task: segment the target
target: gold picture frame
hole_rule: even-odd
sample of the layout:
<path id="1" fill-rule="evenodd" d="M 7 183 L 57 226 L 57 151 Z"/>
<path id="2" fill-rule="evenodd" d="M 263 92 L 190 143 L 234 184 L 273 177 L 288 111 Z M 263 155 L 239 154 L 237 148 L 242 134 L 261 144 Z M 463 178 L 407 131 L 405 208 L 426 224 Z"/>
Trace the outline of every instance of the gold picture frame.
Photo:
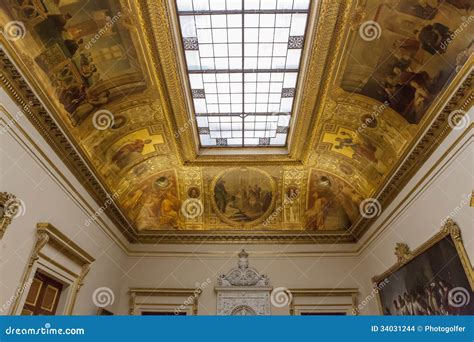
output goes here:
<path id="1" fill-rule="evenodd" d="M 462 241 L 461 232 L 459 227 L 452 219 L 448 219 L 442 227 L 440 231 L 412 252 L 406 243 L 397 243 L 395 247 L 395 254 L 397 257 L 397 262 L 385 272 L 380 275 L 372 277 L 372 281 L 374 286 L 374 291 L 377 296 L 377 300 L 380 314 L 384 314 L 382 298 L 381 297 L 381 287 L 378 285 L 386 280 L 391 276 L 411 262 L 432 248 L 432 247 L 446 238 L 450 238 L 455 248 L 470 287 L 470 291 L 474 291 L 474 271 Z"/>

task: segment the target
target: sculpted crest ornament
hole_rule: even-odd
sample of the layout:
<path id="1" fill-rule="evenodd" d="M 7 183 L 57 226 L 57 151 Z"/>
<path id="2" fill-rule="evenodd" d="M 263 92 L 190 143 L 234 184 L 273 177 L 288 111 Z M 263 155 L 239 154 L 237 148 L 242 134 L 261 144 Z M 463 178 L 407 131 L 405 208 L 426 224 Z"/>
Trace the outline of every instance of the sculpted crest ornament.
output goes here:
<path id="1" fill-rule="evenodd" d="M 269 278 L 265 275 L 259 273 L 255 268 L 249 267 L 248 254 L 243 248 L 238 255 L 239 256 L 238 267 L 231 269 L 227 274 L 218 276 L 218 284 L 221 286 L 269 286 Z"/>

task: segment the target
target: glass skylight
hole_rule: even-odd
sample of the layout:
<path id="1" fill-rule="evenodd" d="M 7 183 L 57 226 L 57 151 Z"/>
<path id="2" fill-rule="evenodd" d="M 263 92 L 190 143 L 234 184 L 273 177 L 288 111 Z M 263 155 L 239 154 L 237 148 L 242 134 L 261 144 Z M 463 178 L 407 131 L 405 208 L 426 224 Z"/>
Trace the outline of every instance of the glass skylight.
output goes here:
<path id="1" fill-rule="evenodd" d="M 292 112 L 309 8 L 309 0 L 176 0 L 184 50 L 201 147 L 235 147 L 286 146 L 291 121 Z"/>

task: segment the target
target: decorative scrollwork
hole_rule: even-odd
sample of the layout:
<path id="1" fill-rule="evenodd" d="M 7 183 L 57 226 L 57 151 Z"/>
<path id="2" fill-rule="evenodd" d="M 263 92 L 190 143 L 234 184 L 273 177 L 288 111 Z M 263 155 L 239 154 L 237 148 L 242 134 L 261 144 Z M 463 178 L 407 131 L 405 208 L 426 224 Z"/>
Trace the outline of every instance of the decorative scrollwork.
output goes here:
<path id="1" fill-rule="evenodd" d="M 227 274 L 218 276 L 218 284 L 221 286 L 269 286 L 269 278 L 265 275 L 259 273 L 255 268 L 249 267 L 248 254 L 243 248 L 238 255 L 239 256 L 238 267 L 231 269 Z"/>
<path id="2" fill-rule="evenodd" d="M 409 247 L 406 243 L 397 243 L 395 249 L 395 254 L 399 263 L 403 263 L 410 259 L 411 255 L 411 251 Z"/>
<path id="3" fill-rule="evenodd" d="M 0 239 L 2 238 L 8 226 L 21 210 L 21 202 L 17 199 L 15 195 L 5 192 L 0 192 Z"/>

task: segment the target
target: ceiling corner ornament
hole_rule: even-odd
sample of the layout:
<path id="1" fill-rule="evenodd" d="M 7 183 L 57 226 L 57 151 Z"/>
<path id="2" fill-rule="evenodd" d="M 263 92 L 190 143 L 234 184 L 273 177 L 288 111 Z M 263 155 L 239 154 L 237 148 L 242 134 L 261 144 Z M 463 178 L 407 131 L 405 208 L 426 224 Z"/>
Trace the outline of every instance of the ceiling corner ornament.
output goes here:
<path id="1" fill-rule="evenodd" d="M 0 192 L 0 239 L 2 239 L 5 232 L 7 228 L 11 223 L 13 218 L 17 217 L 21 213 L 23 209 L 23 205 L 21 201 L 17 199 L 15 195 L 5 192 Z"/>
<path id="2" fill-rule="evenodd" d="M 269 278 L 265 275 L 259 273 L 254 267 L 249 267 L 248 254 L 243 248 L 238 254 L 239 259 L 238 262 L 238 266 L 230 270 L 227 274 L 223 274 L 218 277 L 218 285 L 221 286 L 269 286 Z"/>
<path id="3" fill-rule="evenodd" d="M 397 243 L 395 247 L 395 254 L 399 263 L 403 263 L 410 259 L 411 257 L 411 251 L 409 247 L 406 243 Z"/>

